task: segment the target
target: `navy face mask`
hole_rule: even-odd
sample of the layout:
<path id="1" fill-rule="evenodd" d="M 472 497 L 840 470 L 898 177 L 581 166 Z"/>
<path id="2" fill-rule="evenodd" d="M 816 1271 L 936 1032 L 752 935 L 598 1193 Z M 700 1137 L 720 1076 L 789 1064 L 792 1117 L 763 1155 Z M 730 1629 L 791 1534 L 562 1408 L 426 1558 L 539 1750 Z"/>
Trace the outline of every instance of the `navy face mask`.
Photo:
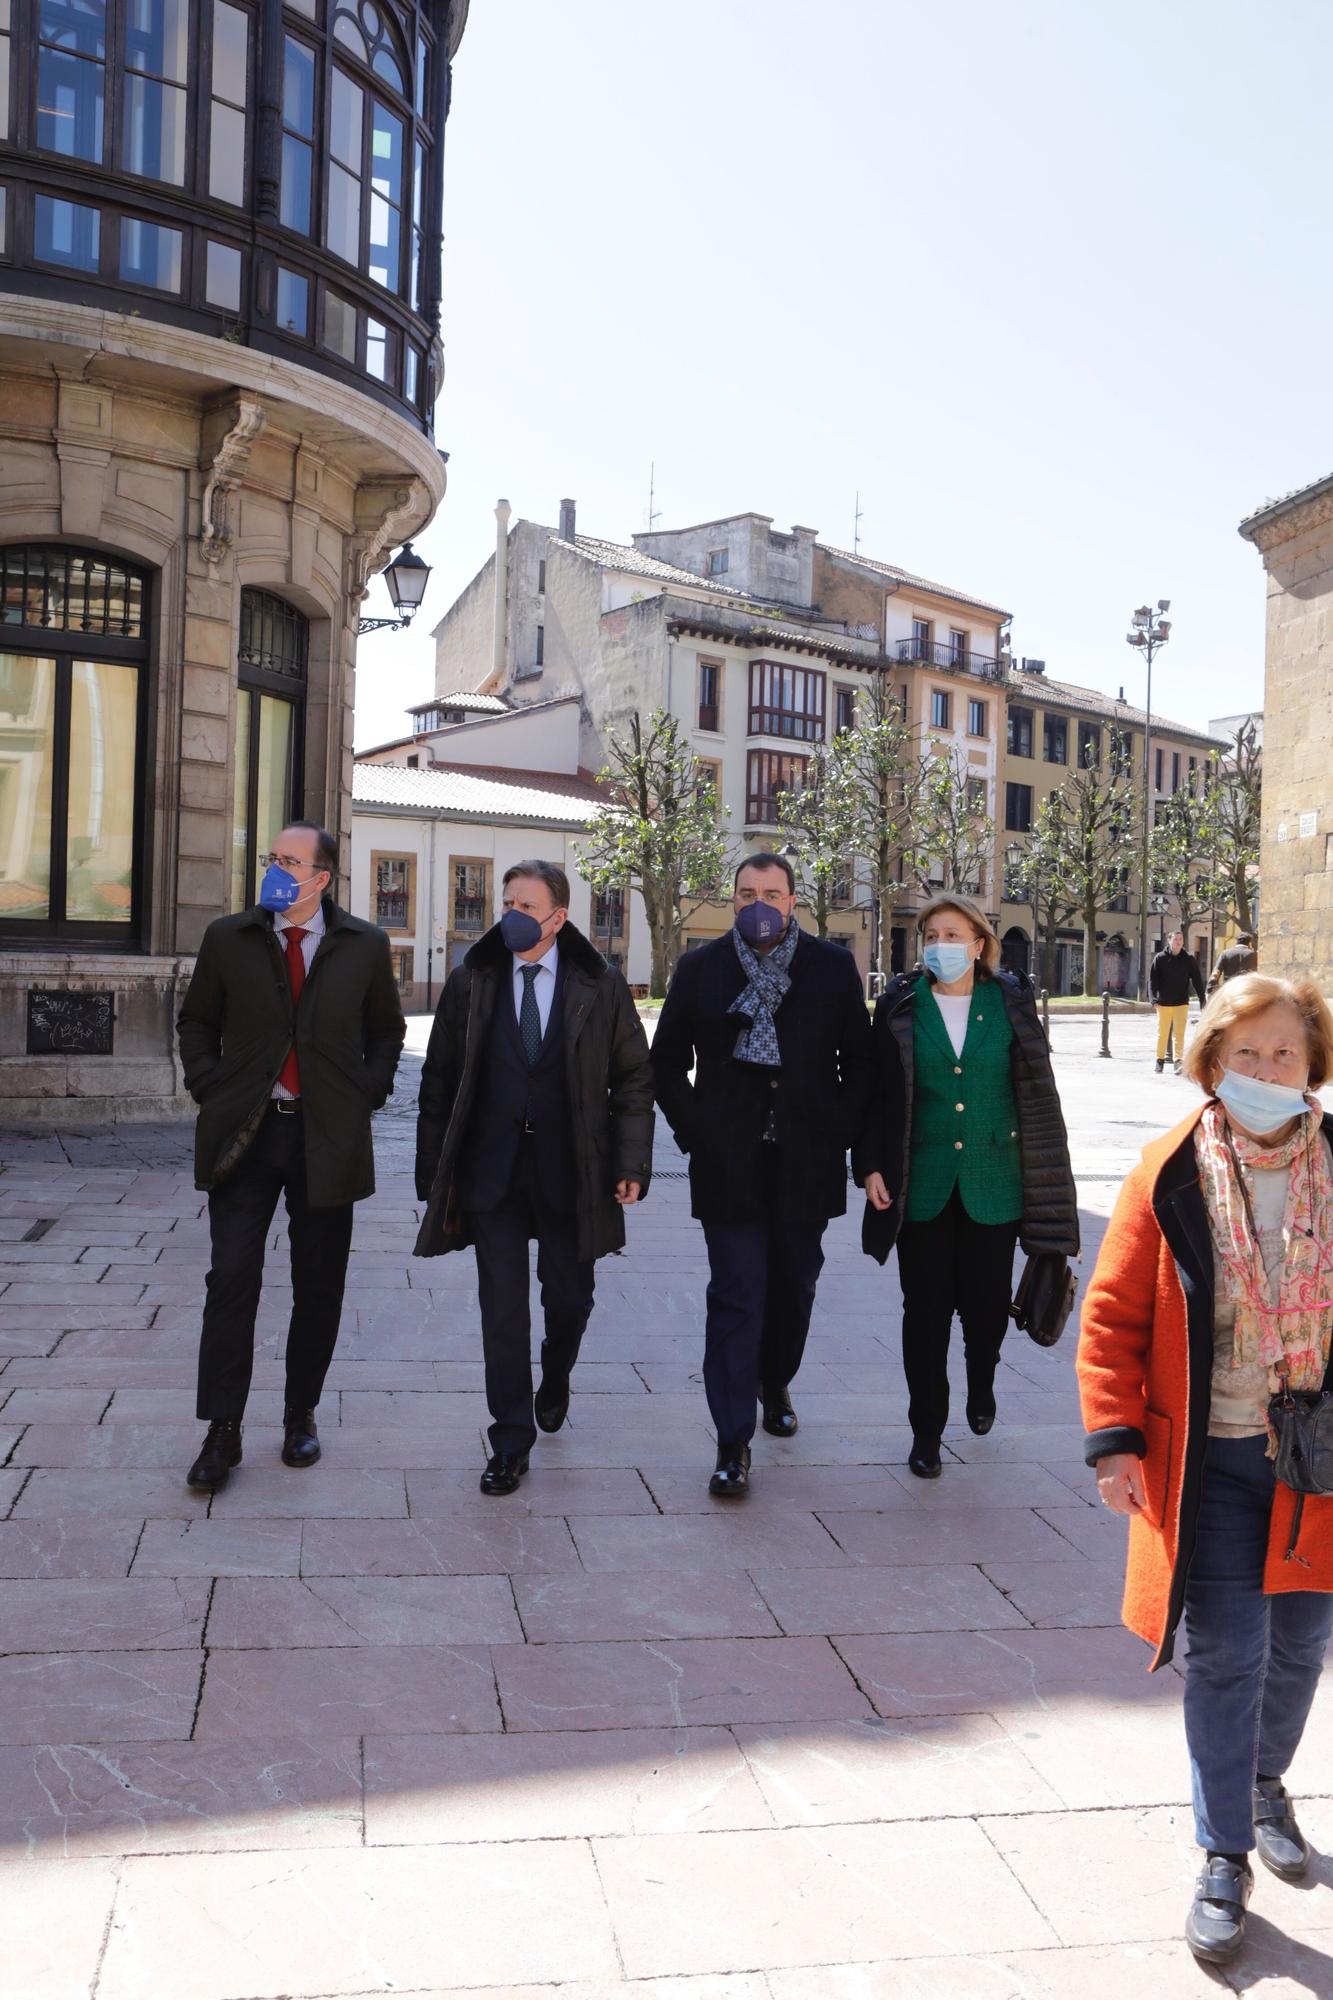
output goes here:
<path id="1" fill-rule="evenodd" d="M 526 913 L 513 908 L 504 912 L 500 921 L 500 931 L 503 942 L 511 952 L 520 953 L 533 948 L 541 941 L 545 925 Z"/>
<path id="2" fill-rule="evenodd" d="M 767 903 L 756 901 L 742 906 L 735 916 L 735 927 L 745 941 L 753 946 L 776 942 L 785 932 L 789 919 L 784 913 Z"/>

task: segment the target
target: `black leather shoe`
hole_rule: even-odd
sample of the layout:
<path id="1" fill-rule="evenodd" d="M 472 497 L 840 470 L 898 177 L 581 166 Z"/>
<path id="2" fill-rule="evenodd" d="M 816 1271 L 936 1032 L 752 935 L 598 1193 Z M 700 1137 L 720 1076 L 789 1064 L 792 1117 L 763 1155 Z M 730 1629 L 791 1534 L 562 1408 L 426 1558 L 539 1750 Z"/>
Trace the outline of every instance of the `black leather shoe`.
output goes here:
<path id="1" fill-rule="evenodd" d="M 976 1436 L 985 1436 L 991 1431 L 996 1417 L 996 1405 L 993 1389 L 983 1394 L 967 1397 L 966 1416 L 969 1428 Z"/>
<path id="2" fill-rule="evenodd" d="M 539 1429 L 548 1434 L 558 1432 L 565 1422 L 569 1410 L 570 1392 L 568 1382 L 561 1388 L 552 1388 L 544 1376 L 535 1395 L 534 1416 Z"/>
<path id="3" fill-rule="evenodd" d="M 793 1436 L 798 1428 L 798 1422 L 786 1386 L 761 1391 L 761 1398 L 763 1411 L 762 1426 L 765 1432 L 775 1437 L 786 1438 Z"/>
<path id="4" fill-rule="evenodd" d="M 941 1461 L 938 1443 L 914 1437 L 912 1448 L 907 1462 L 910 1470 L 919 1478 L 934 1479 L 941 1475 Z"/>
<path id="5" fill-rule="evenodd" d="M 720 1444 L 718 1448 L 716 1468 L 709 1481 L 709 1493 L 715 1497 L 741 1497 L 747 1492 L 752 1452 L 747 1444 Z"/>
<path id="6" fill-rule="evenodd" d="M 314 1464 L 322 1456 L 313 1410 L 297 1410 L 289 1408 L 284 1411 L 284 1440 L 281 1455 L 284 1464 L 294 1467 L 306 1467 Z"/>
<path id="7" fill-rule="evenodd" d="M 1223 1855 L 1210 1854 L 1205 1859 L 1185 1928 L 1185 1939 L 1195 1958 L 1214 1965 L 1233 1961 L 1243 1947 L 1247 1904 L 1253 1887 L 1253 1874 L 1247 1863 L 1235 1863 Z"/>
<path id="8" fill-rule="evenodd" d="M 507 1495 L 517 1491 L 522 1476 L 527 1473 L 529 1462 L 528 1454 L 516 1455 L 498 1453 L 492 1456 L 480 1478 L 480 1491 L 485 1495 L 496 1497 Z"/>
<path id="9" fill-rule="evenodd" d="M 239 1417 L 210 1422 L 201 1451 L 187 1473 L 187 1484 L 192 1488 L 217 1490 L 225 1484 L 232 1469 L 242 1462 L 242 1423 Z"/>
<path id="10" fill-rule="evenodd" d="M 1155 1063 L 1155 1073 L 1159 1074 L 1163 1073 L 1164 1067 L 1164 1062 L 1158 1059 Z"/>
<path id="11" fill-rule="evenodd" d="M 1253 1813 L 1256 1848 L 1260 1859 L 1269 1870 L 1284 1880 L 1297 1881 L 1305 1877 L 1310 1861 L 1310 1849 L 1298 1825 L 1290 1799 L 1280 1779 L 1256 1781 L 1253 1790 Z"/>

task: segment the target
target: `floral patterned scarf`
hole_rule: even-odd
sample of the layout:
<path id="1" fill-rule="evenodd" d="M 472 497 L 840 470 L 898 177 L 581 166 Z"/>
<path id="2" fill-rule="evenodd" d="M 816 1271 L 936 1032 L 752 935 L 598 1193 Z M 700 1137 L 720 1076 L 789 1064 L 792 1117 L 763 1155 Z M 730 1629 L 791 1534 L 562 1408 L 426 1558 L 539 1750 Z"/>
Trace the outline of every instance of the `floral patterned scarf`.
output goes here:
<path id="1" fill-rule="evenodd" d="M 1222 1268 L 1225 1296 L 1235 1306 L 1234 1366 L 1262 1363 L 1269 1369 L 1270 1392 L 1278 1393 L 1284 1377 L 1294 1391 L 1322 1389 L 1328 1365 L 1333 1324 L 1333 1174 L 1319 1124 L 1320 1110 L 1316 1104 L 1291 1137 L 1277 1145 L 1263 1145 L 1230 1126 L 1221 1105 L 1214 1100 L 1206 1106 L 1195 1132 L 1196 1157 L 1215 1249 Z M 1237 1172 L 1237 1161 L 1250 1169 L 1288 1171 L 1283 1224 L 1284 1257 L 1276 1301 L 1272 1298 L 1249 1206 Z"/>

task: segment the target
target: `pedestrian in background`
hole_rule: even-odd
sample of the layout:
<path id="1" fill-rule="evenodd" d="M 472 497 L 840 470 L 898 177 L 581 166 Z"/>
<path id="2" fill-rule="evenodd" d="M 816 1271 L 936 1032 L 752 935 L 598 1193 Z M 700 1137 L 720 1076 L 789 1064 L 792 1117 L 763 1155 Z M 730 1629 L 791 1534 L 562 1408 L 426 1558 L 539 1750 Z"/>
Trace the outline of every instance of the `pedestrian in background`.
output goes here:
<path id="1" fill-rule="evenodd" d="M 996 1417 L 995 1375 L 1010 1312 L 1015 1244 L 1032 1254 L 1068 1258 L 1079 1251 L 1077 1201 L 1061 1107 L 1030 982 L 999 969 L 1001 944 L 980 909 L 968 897 L 937 896 L 917 918 L 924 963 L 893 980 L 877 1002 L 873 1026 L 877 1076 L 876 1103 L 853 1160 L 867 1196 L 862 1248 L 883 1265 L 896 1242 L 903 1301 L 902 1351 L 909 1392 L 910 1470 L 922 1479 L 941 1476 L 941 1441 L 949 1414 L 948 1350 L 955 1313 L 963 1328 L 969 1429 L 987 1435 Z"/>
<path id="2" fill-rule="evenodd" d="M 493 1498 L 514 1492 L 526 1471 L 537 1431 L 558 1432 L 568 1415 L 571 1375 L 594 1303 L 594 1261 L 625 1246 L 624 1210 L 645 1195 L 650 1180 L 653 1130 L 652 1079 L 645 1034 L 627 985 L 569 920 L 570 889 L 565 870 L 543 859 L 517 863 L 503 875 L 502 916 L 449 976 L 438 1006 L 420 1083 L 416 1160 L 417 1194 L 427 1204 L 414 1254 L 429 1257 L 475 1245 L 491 1452 L 479 1489 Z M 528 1243 L 535 1238 L 544 1320 L 541 1381 L 533 1398 Z"/>
<path id="3" fill-rule="evenodd" d="M 795 878 L 788 860 L 759 852 L 742 861 L 734 879 L 732 931 L 680 958 L 657 1028 L 652 1053 L 659 1103 L 689 1163 L 692 1213 L 703 1225 L 709 1261 L 703 1374 L 718 1446 L 709 1492 L 723 1498 L 747 1491 L 757 1405 L 762 1405 L 764 1431 L 783 1439 L 798 1429 L 789 1389 L 802 1361 L 823 1256 L 822 1240 L 829 1218 L 846 1213 L 847 1149 L 859 1135 L 872 1081 L 870 1022 L 855 961 L 846 949 L 801 931 L 795 919 Z"/>
<path id="4" fill-rule="evenodd" d="M 1206 990 L 1209 996 L 1229 980 L 1257 969 L 1256 941 L 1253 932 L 1240 932 L 1234 943 L 1220 952 L 1212 970 Z"/>
<path id="5" fill-rule="evenodd" d="M 1250 1849 L 1279 1877 L 1300 1879 L 1310 1858 L 1283 1782 L 1308 1717 L 1333 1619 L 1333 1496 L 1303 1499 L 1277 1478 L 1270 1400 L 1281 1388 L 1333 1392 L 1329 1334 L 1333 1321 L 1333 1124 L 1314 1096 L 1333 1063 L 1333 1019 L 1313 982 L 1251 974 L 1225 985 L 1203 1014 L 1187 1064 L 1207 1101 L 1147 1149 L 1119 1196 L 1083 1307 L 1079 1370 L 1087 1450 L 1103 1504 L 1131 1518 L 1124 1622 L 1154 1648 L 1153 1671 L 1172 1659 L 1176 1626 L 1183 1615 L 1186 1643 L 1184 1715 L 1198 1843 L 1206 1855 L 1185 1931 L 1198 1958 L 1223 1963 L 1240 1951 L 1251 1888 Z"/>
<path id="6" fill-rule="evenodd" d="M 1169 935 L 1167 948 L 1157 953 L 1151 962 L 1149 980 L 1150 996 L 1157 1009 L 1158 1034 L 1155 1066 L 1158 1074 L 1163 1071 L 1169 1048 L 1173 1046 L 1175 1074 L 1182 1072 L 1190 993 L 1195 992 L 1202 1007 L 1205 1001 L 1202 974 L 1196 958 L 1186 950 L 1183 932 L 1175 931 Z"/>
<path id="7" fill-rule="evenodd" d="M 286 826 L 267 861 L 257 907 L 215 920 L 206 929 L 177 1023 L 185 1085 L 199 1105 L 195 1150 L 196 1187 L 207 1190 L 212 1249 L 199 1352 L 197 1414 L 209 1427 L 187 1481 L 201 1490 L 219 1488 L 242 1457 L 242 1420 L 249 1391 L 267 1235 L 280 1195 L 286 1200 L 293 1300 L 286 1350 L 282 1462 L 304 1468 L 321 1457 L 315 1413 L 336 1342 L 353 1227 L 353 1204 L 375 1192 L 370 1116 L 391 1093 L 405 1029 L 386 933 L 340 909 L 330 895 L 339 859 L 332 834 L 307 821 Z"/>

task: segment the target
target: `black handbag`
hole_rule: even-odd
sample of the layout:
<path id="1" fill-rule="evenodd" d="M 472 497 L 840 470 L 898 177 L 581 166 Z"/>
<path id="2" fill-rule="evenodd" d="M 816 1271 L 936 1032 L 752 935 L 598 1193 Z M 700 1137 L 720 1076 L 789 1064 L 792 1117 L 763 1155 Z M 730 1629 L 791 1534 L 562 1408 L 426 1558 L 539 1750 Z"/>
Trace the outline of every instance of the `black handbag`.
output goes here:
<path id="1" fill-rule="evenodd" d="M 1038 1253 L 1028 1257 L 1009 1311 L 1015 1325 L 1041 1347 L 1052 1347 L 1058 1340 L 1074 1308 L 1078 1281 L 1063 1253 Z"/>
<path id="2" fill-rule="evenodd" d="M 1296 1554 L 1306 1497 L 1333 1495 L 1333 1397 L 1325 1391 L 1293 1391 L 1284 1383 L 1283 1389 L 1269 1400 L 1268 1413 L 1277 1441 L 1275 1476 L 1298 1495 L 1284 1559 L 1308 1566 L 1307 1559 Z"/>

